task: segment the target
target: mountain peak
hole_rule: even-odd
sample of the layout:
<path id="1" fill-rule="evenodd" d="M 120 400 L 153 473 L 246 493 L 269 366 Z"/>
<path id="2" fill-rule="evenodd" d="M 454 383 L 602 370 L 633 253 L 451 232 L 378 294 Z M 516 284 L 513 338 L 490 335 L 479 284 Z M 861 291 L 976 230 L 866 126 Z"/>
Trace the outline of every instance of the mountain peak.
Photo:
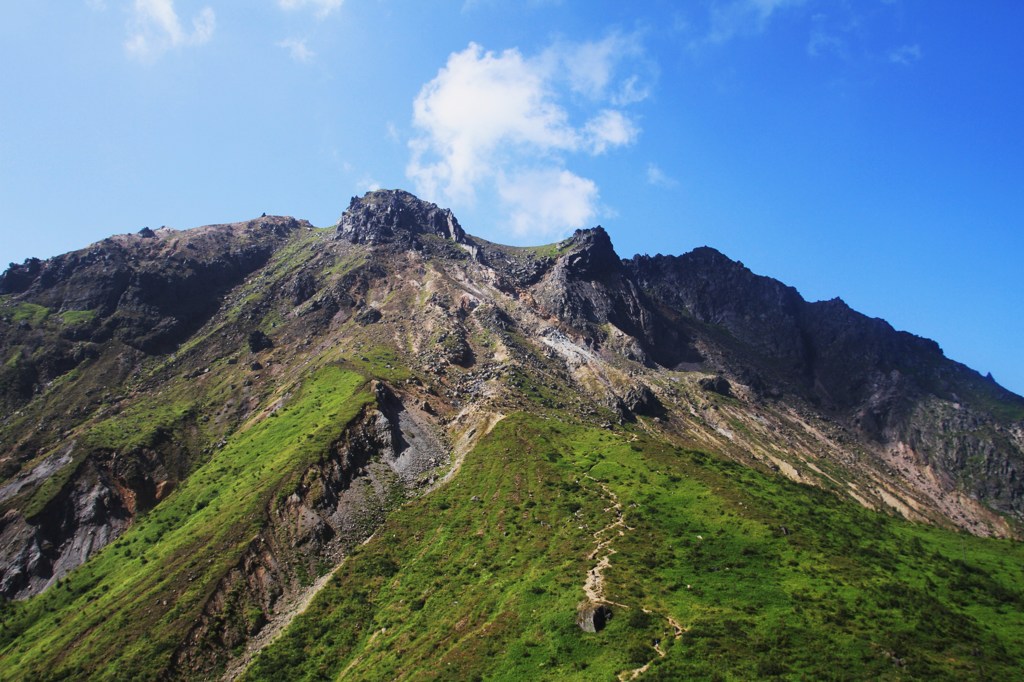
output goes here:
<path id="1" fill-rule="evenodd" d="M 366 193 L 363 197 L 353 197 L 349 206 L 338 221 L 337 237 L 356 243 L 379 243 L 395 241 L 411 235 L 432 234 L 460 243 L 465 242 L 465 233 L 450 209 L 443 209 L 432 203 L 424 201 L 409 192 L 397 190 L 377 190 Z"/>
<path id="2" fill-rule="evenodd" d="M 809 678 L 828 677 L 836 662 L 806 655 L 807 643 L 841 655 L 856 637 L 851 677 L 876 679 L 905 658 L 907 676 L 954 677 L 976 669 L 1005 680 L 1024 667 L 1024 657 L 993 603 L 1024 604 L 1024 550 L 925 527 L 928 522 L 981 535 L 1024 536 L 1024 399 L 942 356 L 937 348 L 832 301 L 808 303 L 795 290 L 705 246 L 685 255 L 619 259 L 605 230 L 597 226 L 540 248 L 503 246 L 464 235 L 450 212 L 398 190 L 355 198 L 332 234 L 291 218 L 266 216 L 247 222 L 116 235 L 74 252 L 13 267 L 0 280 L 0 600 L 29 598 L 25 604 L 0 604 L 3 679 L 97 678 L 114 669 L 126 679 L 288 679 L 321 675 L 530 679 L 540 659 L 551 676 L 629 677 L 643 665 L 664 679 L 701 677 L 719 670 L 746 680 L 776 671 Z M 747 642 L 792 625 L 769 666 L 743 642 L 727 651 L 735 667 L 706 655 L 727 617 L 740 612 Z M 468 622 L 486 637 L 462 637 L 450 662 L 435 655 Z M 558 632 L 557 657 L 537 643 L 536 629 Z M 765 581 L 773 583 L 773 611 L 760 609 Z M 807 610 L 801 589 L 822 597 Z M 924 594 L 921 571 L 936 579 Z M 905 621 L 935 626 L 901 631 Z M 612 555 L 616 580 L 605 583 Z M 890 592 L 911 595 L 894 606 Z"/>
<path id="3" fill-rule="evenodd" d="M 567 269 L 574 274 L 590 279 L 596 278 L 621 267 L 621 260 L 615 251 L 609 236 L 602 226 L 586 229 L 577 229 L 569 239 L 565 242 L 569 247 L 565 260 Z"/>

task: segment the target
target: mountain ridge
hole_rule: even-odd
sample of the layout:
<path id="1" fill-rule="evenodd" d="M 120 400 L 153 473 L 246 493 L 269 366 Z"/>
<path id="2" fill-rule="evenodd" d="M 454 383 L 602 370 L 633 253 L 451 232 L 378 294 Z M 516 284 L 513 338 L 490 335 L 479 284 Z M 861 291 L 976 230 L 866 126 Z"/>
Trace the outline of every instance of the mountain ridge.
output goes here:
<path id="1" fill-rule="evenodd" d="M 770 479 L 791 480 L 867 509 L 980 535 L 1021 536 L 1024 400 L 942 355 L 938 345 L 854 312 L 839 300 L 809 304 L 792 288 L 758 275 L 707 246 L 680 256 L 618 256 L 605 229 L 579 230 L 562 242 L 540 247 L 507 247 L 472 237 L 447 210 L 399 190 L 381 190 L 353 200 L 335 227 L 321 228 L 283 216 L 184 231 L 160 230 L 117 236 L 64 256 L 14 266 L 1 276 L 0 397 L 7 411 L 0 421 L 0 589 L 7 598 L 29 598 L 12 632 L 38 632 L 48 621 L 33 609 L 95 596 L 79 621 L 105 608 L 153 622 L 162 639 L 118 655 L 151 656 L 163 674 L 204 677 L 247 648 L 285 605 L 309 593 L 315 577 L 336 569 L 399 510 L 460 486 L 459 461 L 482 451 L 504 453 L 488 434 L 509 415 L 564 423 L 569 431 L 557 436 L 516 417 L 524 429 L 565 444 L 607 433 L 612 460 L 633 452 L 706 452 Z M 101 635 L 67 635 L 68 659 L 99 675 L 94 657 L 116 645 Z M 0 647 L 32 669 L 31 636 L 11 636 Z M 154 587 L 153 564 L 171 560 L 166 587 Z M 591 470 L 568 469 L 563 484 L 581 486 Z M 239 520 L 219 531 L 207 509 Z M 194 547 L 192 560 L 163 547 Z M 232 499 L 243 480 L 246 503 Z M 131 658 L 133 669 L 150 670 L 141 658 Z M 122 564 L 136 567 L 115 581 Z M 693 476 L 704 464 L 685 465 Z"/>

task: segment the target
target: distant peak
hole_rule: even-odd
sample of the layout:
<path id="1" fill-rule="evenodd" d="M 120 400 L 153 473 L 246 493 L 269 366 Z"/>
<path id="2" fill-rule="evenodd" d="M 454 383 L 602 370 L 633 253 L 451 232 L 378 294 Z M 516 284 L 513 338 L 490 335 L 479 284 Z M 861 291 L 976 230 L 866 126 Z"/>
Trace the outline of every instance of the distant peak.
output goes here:
<path id="1" fill-rule="evenodd" d="M 450 209 L 443 209 L 432 203 L 424 201 L 406 191 L 396 190 L 377 190 L 366 193 L 363 197 L 353 197 L 348 208 L 340 218 L 337 229 L 337 237 L 357 243 L 373 243 L 390 242 L 405 236 L 419 234 L 432 234 L 460 243 L 465 242 L 465 233 Z"/>

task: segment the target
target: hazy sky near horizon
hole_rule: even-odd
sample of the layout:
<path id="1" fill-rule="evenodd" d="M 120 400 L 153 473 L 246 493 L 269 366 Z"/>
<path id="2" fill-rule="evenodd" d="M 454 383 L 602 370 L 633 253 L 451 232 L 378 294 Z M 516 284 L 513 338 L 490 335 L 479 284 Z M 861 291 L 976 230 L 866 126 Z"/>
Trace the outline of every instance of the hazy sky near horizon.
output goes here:
<path id="1" fill-rule="evenodd" d="M 323 226 L 333 224 L 353 196 L 378 187 L 403 187 L 452 210 L 469 233 L 506 244 L 555 242 L 580 226 L 605 225 L 619 253 L 681 253 L 706 244 L 796 288 L 810 301 L 840 296 L 855 309 L 939 342 L 947 354 L 1024 394 L 1024 40 L 1024 2 L 1003 0 L 978 3 L 907 0 L 522 1 L 502 0 L 36 0 L 0 8 L 0 263 L 58 255 L 115 233 L 243 220 L 266 213 L 293 215 Z"/>

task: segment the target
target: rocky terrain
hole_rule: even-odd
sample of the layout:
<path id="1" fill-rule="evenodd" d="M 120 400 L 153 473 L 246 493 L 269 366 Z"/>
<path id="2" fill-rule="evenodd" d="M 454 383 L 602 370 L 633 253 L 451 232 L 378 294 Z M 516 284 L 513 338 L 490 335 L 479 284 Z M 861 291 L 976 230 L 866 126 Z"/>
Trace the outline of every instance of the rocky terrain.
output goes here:
<path id="1" fill-rule="evenodd" d="M 6 600 L 0 651 L 21 679 L 45 670 L 72 677 L 209 678 L 241 674 L 271 640 L 269 633 L 304 631 L 291 621 L 368 540 L 379 543 L 396 513 L 473 481 L 460 471 L 463 459 L 492 449 L 496 426 L 514 414 L 613 435 L 640 452 L 704 452 L 761 480 L 797 482 L 787 495 L 821 496 L 880 518 L 959 530 L 981 537 L 1019 538 L 1024 520 L 1024 399 L 944 356 L 938 345 L 853 311 L 840 300 L 814 302 L 706 246 L 680 256 L 619 256 L 603 228 L 579 231 L 558 244 L 528 248 L 497 245 L 467 234 L 452 213 L 402 191 L 381 190 L 353 199 L 335 227 L 321 229 L 292 218 L 265 216 L 245 223 L 119 235 L 64 256 L 12 266 L 0 278 L 0 591 Z M 575 586 L 583 605 L 565 619 L 594 635 L 632 607 L 605 584 L 636 527 L 622 495 L 583 469 L 562 480 L 569 496 L 590 485 L 591 497 L 574 506 L 579 546 L 578 562 L 599 562 Z M 665 642 L 685 641 L 681 612 L 633 603 L 631 628 L 665 628 Z M 673 648 L 656 643 L 623 670 L 650 676 L 671 663 Z M 373 564 L 373 575 L 399 580 L 406 565 L 387 556 Z M 115 628 L 96 628 L 103 619 L 148 626 L 126 638 Z M 366 652 L 348 659 L 349 672 L 359 670 Z M 775 522 L 771 533 L 788 538 L 790 528 Z M 491 504 L 482 489 L 467 504 Z"/>

